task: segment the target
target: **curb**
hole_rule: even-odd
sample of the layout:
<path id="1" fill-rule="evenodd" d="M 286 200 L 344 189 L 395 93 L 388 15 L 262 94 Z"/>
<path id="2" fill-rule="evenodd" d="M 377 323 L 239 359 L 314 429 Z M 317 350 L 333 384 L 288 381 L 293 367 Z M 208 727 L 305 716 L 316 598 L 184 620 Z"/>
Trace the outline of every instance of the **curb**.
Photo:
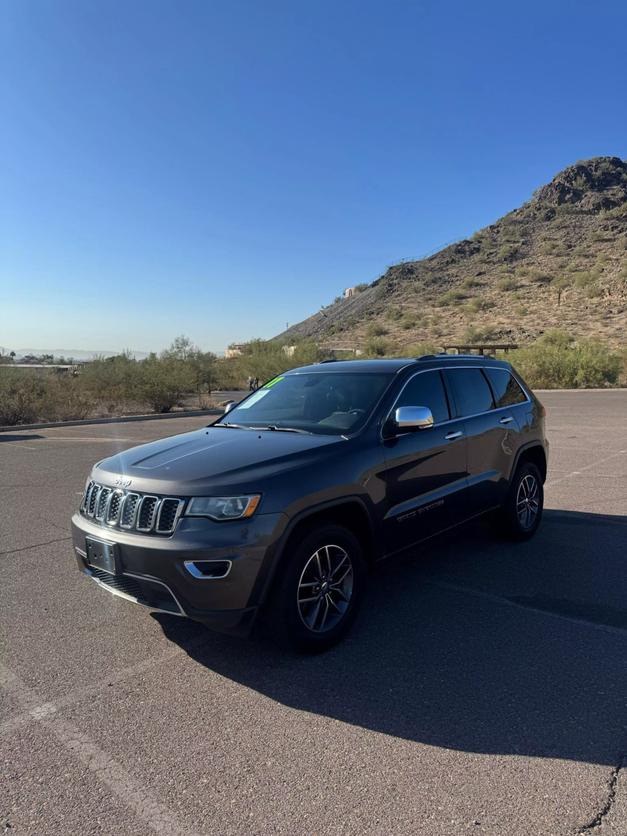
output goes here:
<path id="1" fill-rule="evenodd" d="M 547 389 L 535 388 L 531 390 L 534 392 L 544 393 L 565 392 L 581 393 L 583 392 L 598 393 L 602 392 L 606 393 L 611 392 L 623 392 L 627 391 L 627 387 L 615 387 L 593 388 L 586 388 L 583 387 L 579 388 L 561 388 Z"/>
<path id="2" fill-rule="evenodd" d="M 219 409 L 209 409 L 205 410 L 184 411 L 173 413 L 138 415 L 103 418 L 82 419 L 60 422 L 54 422 L 10 425 L 0 426 L 0 433 L 40 429 L 102 424 L 123 423 L 152 420 L 160 420 L 193 417 L 199 417 L 209 415 L 221 415 L 223 411 Z"/>

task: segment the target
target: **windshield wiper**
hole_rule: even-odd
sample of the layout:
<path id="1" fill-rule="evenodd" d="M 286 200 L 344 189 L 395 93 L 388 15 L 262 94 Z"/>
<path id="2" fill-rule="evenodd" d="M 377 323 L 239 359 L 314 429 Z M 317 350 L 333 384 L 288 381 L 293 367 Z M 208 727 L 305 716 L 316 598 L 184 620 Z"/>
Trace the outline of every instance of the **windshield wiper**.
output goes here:
<path id="1" fill-rule="evenodd" d="M 222 427 L 239 429 L 248 430 L 253 429 L 253 428 L 239 424 L 226 422 L 223 422 L 215 424 L 209 426 L 216 427 Z"/>
<path id="2" fill-rule="evenodd" d="M 311 432 L 300 428 L 285 427 L 274 425 L 268 425 L 261 427 L 251 427 L 251 429 L 259 431 L 260 430 L 266 430 L 282 432 L 291 432 L 303 434 L 312 434 Z"/>

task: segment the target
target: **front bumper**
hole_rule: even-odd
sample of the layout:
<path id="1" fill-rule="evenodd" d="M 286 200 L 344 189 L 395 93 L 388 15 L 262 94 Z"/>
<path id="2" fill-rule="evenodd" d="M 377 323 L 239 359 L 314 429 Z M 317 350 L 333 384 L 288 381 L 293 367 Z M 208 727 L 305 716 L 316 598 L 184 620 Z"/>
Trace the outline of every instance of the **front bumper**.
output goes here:
<path id="1" fill-rule="evenodd" d="M 80 570 L 110 592 L 154 609 L 191 618 L 223 632 L 246 634 L 252 627 L 280 537 L 285 529 L 287 518 L 280 514 L 257 514 L 249 520 L 219 523 L 203 518 L 182 518 L 172 536 L 129 532 L 99 524 L 76 513 L 72 519 L 72 533 L 74 553 Z M 86 559 L 86 536 L 117 545 L 119 574 L 114 575 L 88 566 Z M 193 561 L 221 561 L 220 568 L 228 566 L 228 572 L 220 577 L 199 577 L 192 574 Z"/>

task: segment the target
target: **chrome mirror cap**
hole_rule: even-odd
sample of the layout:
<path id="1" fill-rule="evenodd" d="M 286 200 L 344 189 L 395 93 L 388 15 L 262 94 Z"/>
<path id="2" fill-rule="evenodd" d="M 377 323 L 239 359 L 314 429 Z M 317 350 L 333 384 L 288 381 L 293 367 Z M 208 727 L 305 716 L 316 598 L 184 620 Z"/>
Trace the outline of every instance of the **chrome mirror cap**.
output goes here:
<path id="1" fill-rule="evenodd" d="M 232 400 L 228 401 L 224 404 L 224 414 L 226 414 L 231 411 L 234 406 L 236 405 L 236 401 Z"/>
<path id="2" fill-rule="evenodd" d="M 432 427 L 434 423 L 433 416 L 429 408 L 421 406 L 406 406 L 395 409 L 395 422 L 398 428 L 406 430 L 413 429 L 426 429 Z"/>

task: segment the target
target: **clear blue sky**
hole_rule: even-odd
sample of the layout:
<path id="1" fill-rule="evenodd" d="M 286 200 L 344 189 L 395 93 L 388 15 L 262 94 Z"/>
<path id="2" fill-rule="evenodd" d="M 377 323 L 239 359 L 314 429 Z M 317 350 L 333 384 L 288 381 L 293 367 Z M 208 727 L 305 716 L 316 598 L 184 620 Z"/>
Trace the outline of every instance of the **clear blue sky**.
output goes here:
<path id="1" fill-rule="evenodd" d="M 183 332 L 205 349 L 222 350 L 229 341 L 271 336 L 320 308 L 348 286 L 376 278 L 390 263 L 425 253 L 472 232 L 528 199 L 534 189 L 576 159 L 605 154 L 627 157 L 627 3 L 617 2 L 425 2 L 317 0 L 215 0 L 165 2 L 130 0 L 4 0 L 0 14 L 0 345 L 10 347 L 159 350 Z"/>

